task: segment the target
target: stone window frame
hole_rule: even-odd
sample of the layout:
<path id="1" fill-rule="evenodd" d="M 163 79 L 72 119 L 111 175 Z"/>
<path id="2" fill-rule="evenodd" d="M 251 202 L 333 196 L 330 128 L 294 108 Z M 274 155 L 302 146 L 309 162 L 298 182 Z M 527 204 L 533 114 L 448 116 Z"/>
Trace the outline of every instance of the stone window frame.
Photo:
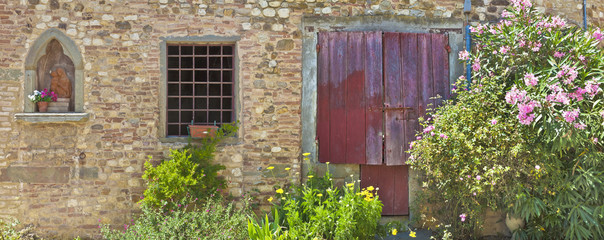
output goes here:
<path id="1" fill-rule="evenodd" d="M 159 96 L 158 103 L 160 116 L 158 130 L 157 134 L 161 142 L 167 143 L 172 142 L 187 142 L 189 137 L 177 136 L 167 136 L 167 55 L 167 46 L 173 44 L 203 45 L 226 44 L 230 44 L 234 46 L 233 53 L 233 113 L 232 117 L 233 121 L 238 121 L 241 125 L 241 115 L 242 109 L 241 96 L 239 84 L 240 62 L 238 50 L 239 46 L 240 36 L 223 36 L 208 35 L 204 36 L 165 37 L 160 37 L 160 75 Z M 238 141 L 239 136 L 243 136 L 241 126 L 238 132 L 234 139 L 227 139 L 225 143 L 234 143 Z"/>
<path id="2" fill-rule="evenodd" d="M 60 30 L 56 28 L 50 28 L 41 34 L 34 42 L 30 48 L 24 64 L 25 73 L 24 76 L 23 98 L 24 104 L 23 113 L 19 113 L 15 114 L 15 119 L 30 122 L 61 122 L 84 121 L 88 119 L 89 114 L 84 112 L 84 64 L 82 55 L 79 49 L 73 40 L 67 36 Z M 68 56 L 72 61 L 75 69 L 74 80 L 74 111 L 65 113 L 43 113 L 35 112 L 35 104 L 29 100 L 26 96 L 30 95 L 36 89 L 37 81 L 37 64 L 40 58 L 46 54 L 46 47 L 51 40 L 56 40 L 62 45 L 64 54 Z"/>

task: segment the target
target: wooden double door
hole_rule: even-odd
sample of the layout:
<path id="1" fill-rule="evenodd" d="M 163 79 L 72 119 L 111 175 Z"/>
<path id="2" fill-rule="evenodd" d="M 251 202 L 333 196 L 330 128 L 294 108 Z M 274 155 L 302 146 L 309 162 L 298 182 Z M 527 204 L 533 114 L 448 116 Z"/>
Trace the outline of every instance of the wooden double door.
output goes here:
<path id="1" fill-rule="evenodd" d="M 320 32 L 318 38 L 317 135 L 320 162 L 361 164 L 361 187 L 372 186 L 381 188 L 378 193 L 384 205 L 383 215 L 405 215 L 409 214 L 408 167 L 405 163 L 409 156 L 406 152 L 420 127 L 418 118 L 425 115 L 427 109 L 439 104 L 441 100 L 433 97 L 449 98 L 450 89 L 448 56 L 449 56 L 448 36 L 444 34 L 419 33 L 371 32 Z"/>

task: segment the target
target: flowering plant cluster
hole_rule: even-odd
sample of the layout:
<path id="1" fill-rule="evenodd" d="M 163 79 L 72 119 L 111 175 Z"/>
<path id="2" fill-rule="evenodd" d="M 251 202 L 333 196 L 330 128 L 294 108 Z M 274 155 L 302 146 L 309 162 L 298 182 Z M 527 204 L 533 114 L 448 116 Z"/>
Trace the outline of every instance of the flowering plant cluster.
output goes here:
<path id="1" fill-rule="evenodd" d="M 448 204 L 438 206 L 443 214 L 435 217 L 441 225 L 451 226 L 456 238 L 479 237 L 485 208 L 505 211 L 526 221 L 527 225 L 514 233 L 517 238 L 552 239 L 604 239 L 604 200 L 597 195 L 604 190 L 604 146 L 601 141 L 604 137 L 604 93 L 601 87 L 604 83 L 604 55 L 599 46 L 604 37 L 600 29 L 583 30 L 575 26 L 569 26 L 561 17 L 545 16 L 536 11 L 529 0 L 511 0 L 511 7 L 504 11 L 500 22 L 488 25 L 479 24 L 471 28 L 475 45 L 471 52 L 464 51 L 459 53 L 460 60 L 472 65 L 472 86 L 462 76 L 455 85 L 454 98 L 435 110 L 431 117 L 423 121 L 424 129 L 411 147 L 411 165 L 426 172 L 425 182 L 428 187 L 424 193 L 425 199 Z"/>
<path id="2" fill-rule="evenodd" d="M 56 102 L 58 96 L 54 92 L 50 91 L 45 88 L 41 91 L 35 90 L 34 91 L 32 95 L 28 95 L 28 97 L 31 101 L 35 103 L 40 102 Z"/>
<path id="3" fill-rule="evenodd" d="M 248 223 L 248 231 L 250 239 L 254 240 L 259 239 L 373 239 L 376 234 L 378 222 L 381 216 L 382 204 L 379 200 L 377 193 L 379 189 L 370 186 L 361 190 L 355 182 L 348 183 L 342 187 L 334 186 L 330 172 L 326 171 L 324 177 L 315 177 L 314 172 L 310 171 L 307 177 L 309 181 L 299 186 L 286 187 L 276 186 L 275 195 L 267 199 L 273 206 L 271 215 L 274 216 L 272 222 L 266 217 L 262 224 L 253 220 Z M 308 153 L 304 153 L 304 159 L 308 159 Z"/>

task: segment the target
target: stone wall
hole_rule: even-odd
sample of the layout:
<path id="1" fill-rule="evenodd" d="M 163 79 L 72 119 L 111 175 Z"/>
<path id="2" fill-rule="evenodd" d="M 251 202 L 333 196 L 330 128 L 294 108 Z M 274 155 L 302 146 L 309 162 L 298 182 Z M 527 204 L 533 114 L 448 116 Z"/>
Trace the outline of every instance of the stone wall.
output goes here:
<path id="1" fill-rule="evenodd" d="M 220 148 L 216 161 L 228 166 L 222 174 L 229 180 L 229 190 L 235 197 L 258 188 L 261 193 L 258 198 L 263 202 L 271 194 L 274 182 L 299 181 L 302 161 L 301 107 L 303 75 L 302 42 L 304 18 L 340 17 L 403 16 L 416 19 L 443 19 L 460 22 L 464 19 L 462 0 L 399 0 L 395 1 L 325 0 L 90 0 L 0 0 L 0 217 L 15 216 L 25 223 L 33 223 L 43 235 L 64 238 L 75 236 L 98 237 L 98 223 L 124 224 L 137 212 L 137 204 L 144 187 L 141 177 L 144 162 L 149 154 L 160 160 L 172 148 L 182 146 L 182 139 L 165 139 L 159 128 L 164 124 L 160 119 L 161 43 L 165 37 L 238 37 L 236 54 L 238 58 L 237 97 L 240 102 L 237 117 L 242 123 L 239 135 Z M 90 115 L 81 121 L 33 122 L 32 118 L 16 121 L 15 117 L 24 111 L 25 85 L 25 61 L 35 40 L 50 28 L 56 28 L 74 41 L 83 57 L 84 111 Z M 572 23 L 581 23 L 581 0 L 537 0 L 535 4 L 545 12 L 558 14 L 570 18 Z M 493 21 L 509 2 L 505 0 L 473 0 L 472 21 Z M 588 0 L 589 23 L 599 25 L 603 20 L 604 3 Z M 331 166 L 340 179 L 351 174 L 358 176 L 358 166 Z M 292 173 L 286 174 L 280 170 L 292 166 Z M 276 166 L 272 173 L 266 170 L 267 166 Z"/>

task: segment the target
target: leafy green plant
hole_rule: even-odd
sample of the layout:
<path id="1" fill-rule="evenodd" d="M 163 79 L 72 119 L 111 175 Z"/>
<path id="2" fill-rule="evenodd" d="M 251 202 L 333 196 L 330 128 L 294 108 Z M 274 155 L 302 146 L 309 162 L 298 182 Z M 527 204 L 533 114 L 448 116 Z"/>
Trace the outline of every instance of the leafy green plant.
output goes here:
<path id="1" fill-rule="evenodd" d="M 352 182 L 341 188 L 334 187 L 329 171 L 322 177 L 316 178 L 311 170 L 308 175 L 309 180 L 305 184 L 289 187 L 277 187 L 275 196 L 268 199 L 273 205 L 272 211 L 275 218 L 271 224 L 266 216 L 262 225 L 251 221 L 250 226 L 253 230 L 248 236 L 252 239 L 369 239 L 375 237 L 377 225 L 381 216 L 382 204 L 377 197 L 377 190 L 372 187 L 360 189 Z M 261 235 L 259 232 L 266 233 Z M 281 220 L 278 216 L 282 216 Z"/>
<path id="2" fill-rule="evenodd" d="M 512 7 L 502 13 L 502 20 L 496 24 L 472 27 L 476 46 L 472 52 L 460 52 L 460 58 L 472 65 L 472 86 L 468 86 L 463 77 L 458 80 L 455 98 L 437 109 L 430 118 L 423 122 L 424 129 L 410 149 L 412 166 L 425 171 L 425 199 L 434 200 L 433 209 L 440 226 L 450 226 L 446 233 L 464 239 L 479 236 L 483 213 L 486 208 L 503 210 L 526 221 L 527 225 L 514 233 L 517 239 L 604 239 L 604 201 L 598 194 L 604 190 L 604 149 L 601 141 L 604 137 L 604 115 L 603 92 L 600 86 L 604 81 L 602 68 L 604 63 L 602 50 L 598 46 L 604 38 L 600 29 L 583 30 L 566 24 L 562 18 L 540 15 L 528 0 L 512 0 Z"/>
<path id="3" fill-rule="evenodd" d="M 22 240 L 37 239 L 41 239 L 34 233 L 34 229 L 33 225 L 29 224 L 23 227 L 19 227 L 20 223 L 17 219 L 8 218 L 10 219 L 4 219 L 0 218 L 0 240 Z"/>
<path id="4" fill-rule="evenodd" d="M 250 239 L 273 240 L 277 240 L 288 239 L 288 233 L 281 230 L 285 229 L 279 225 L 280 220 L 279 218 L 278 211 L 274 211 L 274 221 L 270 221 L 267 214 L 265 218 L 259 222 L 258 222 L 252 217 L 249 218 L 248 223 L 248 236 Z"/>
<path id="5" fill-rule="evenodd" d="M 130 225 L 124 225 L 123 230 L 112 229 L 107 225 L 102 225 L 101 232 L 106 239 L 134 240 L 139 239 L 201 239 L 216 240 L 223 239 L 245 239 L 247 235 L 246 229 L 248 217 L 252 213 L 249 207 L 249 198 L 242 199 L 243 206 L 239 208 L 235 207 L 235 202 L 227 202 L 221 198 L 210 198 L 198 209 L 198 200 L 185 197 L 179 201 L 170 203 L 164 201 L 161 207 L 156 208 L 146 205 L 142 205 L 142 214 Z M 167 209 L 169 205 L 178 206 L 174 209 Z"/>
<path id="6" fill-rule="evenodd" d="M 144 193 L 144 197 L 141 201 L 141 203 L 158 207 L 165 201 L 172 199 L 179 200 L 188 194 L 199 199 L 205 199 L 211 196 L 217 196 L 216 192 L 226 187 L 226 181 L 218 176 L 218 171 L 225 169 L 225 166 L 212 163 L 217 144 L 225 138 L 234 135 L 238 129 L 235 125 L 225 124 L 216 131 L 216 135 L 202 139 L 200 145 L 195 145 L 190 142 L 184 148 L 176 150 L 171 150 L 170 158 L 154 167 L 150 160 L 145 163 L 145 172 L 142 177 L 146 180 L 148 186 Z"/>

